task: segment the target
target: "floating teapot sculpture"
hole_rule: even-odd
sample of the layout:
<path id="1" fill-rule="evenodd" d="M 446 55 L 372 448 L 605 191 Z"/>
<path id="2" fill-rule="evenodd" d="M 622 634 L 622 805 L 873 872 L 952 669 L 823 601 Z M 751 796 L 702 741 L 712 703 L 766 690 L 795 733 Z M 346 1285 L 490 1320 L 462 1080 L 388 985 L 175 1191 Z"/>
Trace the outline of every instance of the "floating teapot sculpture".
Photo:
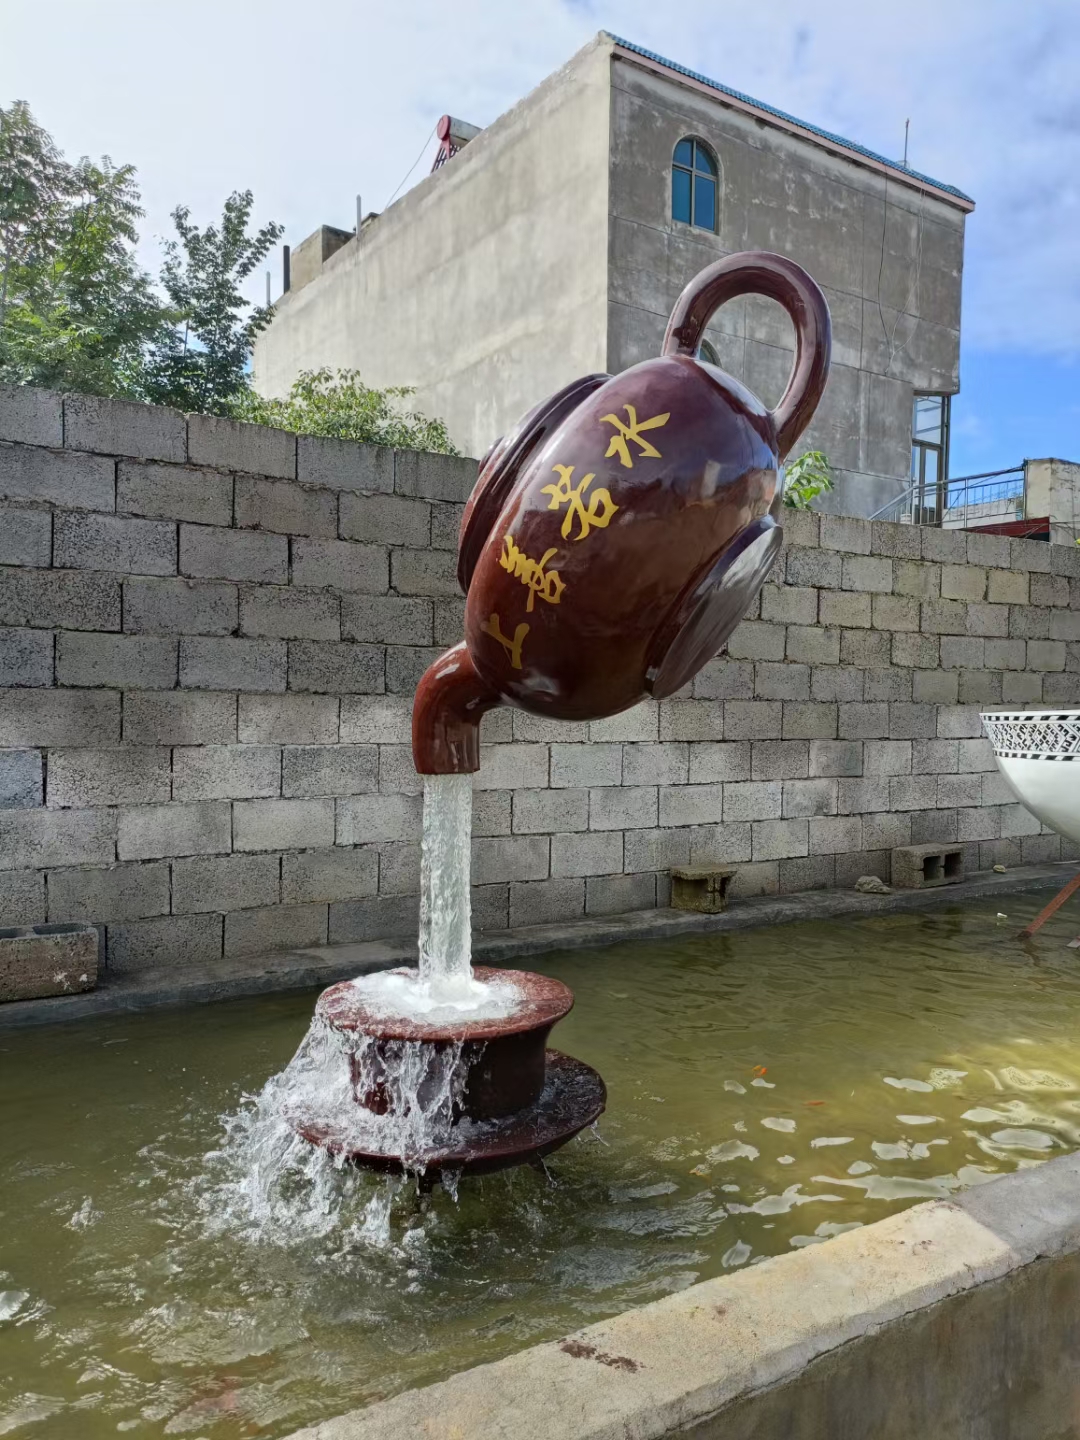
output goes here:
<path id="1" fill-rule="evenodd" d="M 724 644 L 763 585 L 781 544 L 779 466 L 808 423 L 824 389 L 830 364 L 831 322 L 822 291 L 798 265 L 775 254 L 747 251 L 707 266 L 685 289 L 672 312 L 660 355 L 613 377 L 597 373 L 575 381 L 527 414 L 486 456 L 461 523 L 458 576 L 466 596 L 465 639 L 430 665 L 419 685 L 412 714 L 415 767 L 423 774 L 467 773 L 479 769 L 479 723 L 486 710 L 504 704 L 565 721 L 599 719 L 681 689 Z M 765 294 L 785 307 L 796 329 L 796 359 L 784 396 L 771 412 L 742 384 L 696 355 L 705 326 L 723 302 L 747 294 Z"/>

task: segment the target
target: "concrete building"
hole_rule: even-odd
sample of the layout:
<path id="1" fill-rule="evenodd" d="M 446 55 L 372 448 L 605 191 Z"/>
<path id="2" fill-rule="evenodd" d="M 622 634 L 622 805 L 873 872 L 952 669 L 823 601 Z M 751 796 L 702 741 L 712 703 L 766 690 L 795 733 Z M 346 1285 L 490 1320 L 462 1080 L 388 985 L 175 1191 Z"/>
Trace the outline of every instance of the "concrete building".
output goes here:
<path id="1" fill-rule="evenodd" d="M 949 399 L 959 388 L 960 299 L 965 217 L 974 205 L 964 194 L 603 32 L 515 107 L 482 131 L 383 214 L 365 219 L 358 234 L 321 228 L 301 246 L 302 260 L 255 350 L 255 383 L 264 394 L 283 394 L 300 370 L 322 366 L 357 368 L 370 385 L 415 385 L 417 409 L 444 417 L 459 448 L 477 456 L 530 406 L 581 373 L 623 369 L 658 353 L 667 317 L 681 288 L 701 268 L 723 254 L 756 247 L 783 252 L 803 264 L 825 289 L 834 317 L 834 365 L 828 389 L 804 445 L 825 450 L 839 480 L 824 509 L 868 516 L 934 467 L 947 465 Z M 773 405 L 781 394 L 792 360 L 790 321 L 774 302 L 749 298 L 728 304 L 714 319 L 706 341 L 718 362 Z"/>

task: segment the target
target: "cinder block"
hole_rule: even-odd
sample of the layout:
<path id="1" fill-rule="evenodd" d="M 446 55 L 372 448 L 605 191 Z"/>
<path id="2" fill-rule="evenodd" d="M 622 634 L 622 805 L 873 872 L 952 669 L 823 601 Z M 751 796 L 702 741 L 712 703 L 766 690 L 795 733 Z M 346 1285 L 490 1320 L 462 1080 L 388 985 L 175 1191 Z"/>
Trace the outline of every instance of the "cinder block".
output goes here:
<path id="1" fill-rule="evenodd" d="M 340 591 L 383 595 L 389 586 L 389 552 L 384 548 L 357 544 L 349 541 L 296 538 L 292 543 L 292 583 L 299 586 L 331 588 Z"/>
<path id="2" fill-rule="evenodd" d="M 797 893 L 835 888 L 835 856 L 826 854 L 814 856 L 790 858 L 779 861 L 779 893 Z"/>
<path id="3" fill-rule="evenodd" d="M 967 557 L 970 564 L 978 566 L 991 566 L 1009 568 L 1011 559 L 1011 542 L 1009 536 L 970 532 L 967 536 Z"/>
<path id="4" fill-rule="evenodd" d="M 969 604 L 968 609 L 968 630 L 970 634 L 981 636 L 1007 636 L 1009 628 L 1009 607 L 1004 605 L 978 604 Z"/>
<path id="5" fill-rule="evenodd" d="M 956 565 L 952 564 L 942 565 L 941 580 L 941 598 L 971 602 L 980 602 L 985 599 L 987 586 L 987 571 L 981 566 L 969 563 Z"/>
<path id="6" fill-rule="evenodd" d="M 1064 642 L 1055 640 L 1027 640 L 1027 667 L 1042 672 L 1059 672 L 1065 669 L 1066 650 Z"/>
<path id="7" fill-rule="evenodd" d="M 1050 572 L 1059 575 L 1064 575 L 1072 579 L 1080 578 L 1080 549 L 1071 544 L 1053 544 L 1048 547 L 1050 551 Z M 1038 570 L 1045 570 L 1045 564 L 1031 568 Z M 1069 842 L 1063 842 L 1063 849 Z"/>
<path id="8" fill-rule="evenodd" d="M 656 877 L 650 873 L 629 875 L 591 876 L 586 879 L 586 891 L 585 910 L 589 915 L 611 915 L 656 908 Z"/>
<path id="9" fill-rule="evenodd" d="M 797 511 L 793 509 L 785 508 L 782 513 L 782 525 L 785 545 L 815 548 L 820 546 L 820 514 L 812 511 Z"/>
<path id="10" fill-rule="evenodd" d="M 326 850 L 314 850 L 285 855 L 282 862 L 282 894 L 285 904 L 300 904 L 347 901 L 376 895 L 378 887 L 378 855 L 376 849 L 334 847 Z"/>
<path id="11" fill-rule="evenodd" d="M 838 630 L 814 627 L 787 626 L 786 656 L 789 661 L 798 661 L 808 665 L 835 666 L 839 664 L 840 652 L 840 634 Z M 759 693 L 758 698 L 767 698 Z"/>
<path id="12" fill-rule="evenodd" d="M 761 612 L 762 620 L 781 624 L 814 625 L 818 623 L 818 592 L 815 588 L 766 584 L 761 591 Z"/>
<path id="13" fill-rule="evenodd" d="M 873 852 L 860 851 L 852 854 L 839 854 L 835 855 L 835 884 L 837 888 L 853 888 L 858 878 L 865 875 L 875 875 L 887 883 L 890 875 L 891 852 L 886 849 Z"/>
<path id="14" fill-rule="evenodd" d="M 779 893 L 779 864 L 776 860 L 749 864 L 739 865 L 729 887 L 729 898 L 734 899 L 750 898 L 762 895 Z"/>
<path id="15" fill-rule="evenodd" d="M 685 828 L 673 829 L 629 830 L 623 835 L 624 847 L 623 866 L 624 872 L 630 874 L 643 871 L 666 871 L 675 866 L 687 866 L 690 862 L 690 830 Z"/>
<path id="16" fill-rule="evenodd" d="M 1037 704 L 1043 700 L 1044 694 L 1045 677 L 1041 674 L 1028 672 L 1005 672 L 1001 677 L 1001 693 L 1003 703 L 1024 706 L 1032 703 Z"/>
<path id="17" fill-rule="evenodd" d="M 111 863 L 116 857 L 116 812 L 104 809 L 58 811 L 46 809 L 14 809 L 5 812 L 0 831 L 0 870 L 19 869 L 40 869 L 55 866 Z"/>
<path id="18" fill-rule="evenodd" d="M 834 552 L 786 546 L 785 578 L 788 585 L 840 589 L 843 565 L 840 555 Z"/>
<path id="19" fill-rule="evenodd" d="M 784 819 L 831 815 L 837 812 L 837 781 L 833 777 L 783 781 L 783 803 L 782 814 Z"/>
<path id="20" fill-rule="evenodd" d="M 341 597 L 341 638 L 371 643 L 408 646 L 425 646 L 433 643 L 433 625 L 432 602 L 426 599 L 394 596 L 366 596 L 346 594 Z"/>
<path id="21" fill-rule="evenodd" d="M 960 742 L 954 739 L 933 739 L 917 739 L 911 742 L 912 772 L 918 774 L 926 773 L 937 774 L 955 773 L 958 769 L 958 749 Z"/>
<path id="22" fill-rule="evenodd" d="M 1051 610 L 1047 607 L 1037 607 L 1029 605 L 1015 605 L 1010 607 L 1009 635 L 1014 638 L 1033 639 L 1049 639 L 1050 630 Z"/>
<path id="23" fill-rule="evenodd" d="M 123 737 L 126 743 L 155 745 L 228 744 L 236 740 L 236 695 L 184 693 L 173 691 L 156 692 L 131 692 L 124 696 Z"/>
<path id="24" fill-rule="evenodd" d="M 987 597 L 989 602 L 1013 605 L 1025 605 L 1029 603 L 1029 577 L 1025 572 L 1005 570 L 993 570 L 988 574 Z"/>
<path id="25" fill-rule="evenodd" d="M 755 666 L 755 682 L 754 693 L 757 698 L 763 700 L 809 700 L 810 671 L 808 666 L 793 663 L 759 662 Z"/>
<path id="26" fill-rule="evenodd" d="M 326 904 L 274 905 L 265 909 L 245 909 L 225 916 L 224 937 L 225 956 L 256 955 L 323 945 L 327 941 L 328 913 Z"/>
<path id="27" fill-rule="evenodd" d="M 276 480 L 252 475 L 237 475 L 235 479 L 235 521 L 238 526 L 289 535 L 335 538 L 337 534 L 338 495 L 333 491 L 302 486 L 288 480 Z"/>
<path id="28" fill-rule="evenodd" d="M 727 909 L 727 893 L 731 879 L 735 872 L 733 867 L 707 866 L 674 867 L 671 872 L 670 904 L 673 909 L 710 914 L 721 913 Z"/>
<path id="29" fill-rule="evenodd" d="M 275 854 L 245 854 L 174 860 L 172 867 L 172 909 L 175 914 L 230 911 L 277 904 L 280 897 L 280 857 Z"/>
<path id="30" fill-rule="evenodd" d="M 777 780 L 791 778 L 805 778 L 808 774 L 809 741 L 802 739 L 793 741 L 754 741 L 751 748 L 751 773 L 749 778 L 755 781 Z"/>
<path id="31" fill-rule="evenodd" d="M 959 675 L 958 698 L 962 704 L 995 705 L 1002 703 L 1002 676 L 992 672 L 970 671 L 961 671 Z"/>
<path id="32" fill-rule="evenodd" d="M 44 872 L 24 871 L 0 872 L 0 922 L 5 926 L 18 926 L 40 924 L 46 922 L 45 877 Z"/>
<path id="33" fill-rule="evenodd" d="M 549 875 L 549 837 L 535 835 L 520 835 L 511 837 L 477 838 L 472 841 L 472 871 L 474 883 L 481 884 L 544 879 Z"/>
<path id="34" fill-rule="evenodd" d="M 447 646 L 456 644 L 463 636 L 465 603 L 462 597 L 443 597 L 433 601 L 434 623 L 434 639 L 436 644 Z"/>
<path id="35" fill-rule="evenodd" d="M 951 808 L 983 804 L 983 774 L 979 773 L 969 774 L 944 774 L 937 776 L 937 792 L 936 805 L 941 808 Z"/>
<path id="36" fill-rule="evenodd" d="M 849 555 L 869 555 L 871 550 L 871 525 L 869 520 L 823 514 L 821 518 L 820 541 L 822 549 L 845 552 Z"/>
<path id="37" fill-rule="evenodd" d="M 659 705 L 654 701 L 646 701 L 618 714 L 592 723 L 589 727 L 589 739 L 601 742 L 657 742 L 659 731 Z"/>
<path id="38" fill-rule="evenodd" d="M 379 845 L 380 894 L 406 895 L 419 893 L 421 866 L 421 847 L 419 843 L 383 843 Z"/>
<path id="39" fill-rule="evenodd" d="M 556 877 L 568 877 L 609 874 L 621 874 L 623 869 L 623 835 L 616 831 L 594 832 L 581 834 L 555 834 L 551 836 L 551 876 Z"/>
<path id="40" fill-rule="evenodd" d="M 809 753 L 809 776 L 813 778 L 822 777 L 857 776 L 863 774 L 863 742 L 856 740 L 817 739 L 810 742 Z"/>
<path id="41" fill-rule="evenodd" d="M 719 783 L 708 784 L 667 786 L 661 785 L 659 789 L 659 826 L 666 827 L 719 823 L 722 817 L 724 785 Z"/>
<path id="42" fill-rule="evenodd" d="M 376 791 L 379 787 L 379 751 L 376 745 L 343 745 L 286 746 L 282 754 L 281 782 L 283 794 L 286 798 L 359 794 Z"/>
<path id="43" fill-rule="evenodd" d="M 357 693 L 378 694 L 384 691 L 384 653 L 381 647 L 362 645 L 351 642 L 292 640 L 288 642 L 289 657 L 288 689 L 321 693 Z"/>
<path id="44" fill-rule="evenodd" d="M 124 581 L 124 631 L 141 633 L 227 635 L 236 629 L 238 608 L 236 585 L 215 582 L 197 582 L 181 578 L 153 579 L 137 577 Z"/>
<path id="45" fill-rule="evenodd" d="M 937 728 L 937 710 L 935 706 L 928 704 L 901 703 L 889 704 L 889 723 L 888 738 L 896 740 L 904 740 L 935 737 Z"/>
<path id="46" fill-rule="evenodd" d="M 1044 704 L 1076 707 L 1080 702 L 1080 679 L 1074 672 L 1064 674 L 1048 674 L 1042 677 L 1042 700 Z"/>
<path id="47" fill-rule="evenodd" d="M 872 598 L 872 621 L 875 629 L 897 631 L 918 631 L 920 624 L 920 603 L 915 597 L 889 594 L 875 594 Z"/>
<path id="48" fill-rule="evenodd" d="M 173 799 L 180 801 L 279 797 L 281 790 L 281 750 L 271 745 L 208 745 L 178 746 L 173 753 Z"/>
<path id="49" fill-rule="evenodd" d="M 56 655 L 56 674 L 59 685 L 91 687 L 166 689 L 175 687 L 177 675 L 177 639 L 144 636 L 61 632 L 57 638 Z"/>
<path id="50" fill-rule="evenodd" d="M 938 709 L 937 724 L 937 737 L 953 739 L 983 738 L 983 729 L 977 706 L 943 706 Z"/>
<path id="51" fill-rule="evenodd" d="M 403 896 L 381 896 L 368 899 L 331 904 L 329 908 L 329 941 L 334 944 L 365 941 L 406 935 L 415 936 L 417 932 L 419 909 L 419 895 Z"/>
<path id="52" fill-rule="evenodd" d="M 895 667 L 875 667 L 866 671 L 864 675 L 865 686 L 864 695 L 865 702 L 881 701 L 910 703 L 913 695 L 913 672 L 905 668 Z"/>
<path id="53" fill-rule="evenodd" d="M 864 554 L 843 556 L 843 590 L 891 594 L 893 585 L 893 564 L 890 558 Z"/>
<path id="54" fill-rule="evenodd" d="M 618 744 L 585 743 L 581 744 L 555 744 L 551 746 L 551 787 L 556 788 L 589 788 L 593 786 L 618 785 L 624 781 L 623 765 L 624 748 Z M 642 783 L 634 778 L 636 771 L 635 761 L 630 760 L 625 778 L 627 784 Z M 686 747 L 670 747 L 682 751 L 682 764 L 686 766 Z M 642 748 L 656 750 L 659 746 Z M 655 772 L 650 778 L 655 784 Z"/>
<path id="55" fill-rule="evenodd" d="M 343 743 L 374 743 L 396 745 L 411 745 L 411 700 L 403 696 L 364 696 L 344 695 L 341 700 L 341 739 Z M 545 751 L 545 781 L 546 785 L 546 755 Z"/>
<path id="56" fill-rule="evenodd" d="M 285 690 L 287 671 L 286 642 L 279 640 L 183 636 L 180 641 L 179 678 L 183 688 L 257 691 L 272 692 Z"/>
<path id="57" fill-rule="evenodd" d="M 45 502 L 74 509 L 97 511 L 113 511 L 115 507 L 115 461 L 98 456 L 0 444 L 0 499 L 16 499 Z"/>
<path id="58" fill-rule="evenodd" d="M 907 667 L 929 669 L 937 669 L 940 664 L 940 641 L 938 635 L 924 634 L 896 633 L 892 637 L 891 656 L 893 664 L 899 667 Z"/>
<path id="59" fill-rule="evenodd" d="M 456 596 L 460 593 L 456 573 L 456 557 L 452 552 L 427 549 L 394 549 L 391 558 L 391 580 L 393 588 L 402 595 L 430 596 Z"/>
<path id="60" fill-rule="evenodd" d="M 0 565 L 6 565 L 48 568 L 51 564 L 52 542 L 52 511 L 11 504 L 0 504 Z"/>
<path id="61" fill-rule="evenodd" d="M 786 629 L 783 625 L 743 619 L 733 633 L 728 643 L 728 655 L 734 659 L 765 660 L 780 661 L 784 659 L 786 642 Z"/>
<path id="62" fill-rule="evenodd" d="M 863 842 L 866 850 L 891 849 L 910 844 L 910 816 L 907 812 L 863 814 Z"/>
<path id="63" fill-rule="evenodd" d="M 34 749 L 0 749 L 0 810 L 33 808 L 43 805 L 43 769 L 41 751 Z M 7 923 L 0 907 L 0 924 Z"/>
<path id="64" fill-rule="evenodd" d="M 181 523 L 179 529 L 179 571 L 189 576 L 284 585 L 289 581 L 289 541 L 284 535 Z M 308 583 L 298 578 L 297 584 Z"/>
<path id="65" fill-rule="evenodd" d="M 341 636 L 340 598 L 331 592 L 323 590 L 304 590 L 292 587 L 260 586 L 242 589 L 240 597 L 240 628 L 245 635 L 318 640 L 339 640 Z"/>
<path id="66" fill-rule="evenodd" d="M 724 737 L 729 740 L 751 740 L 780 739 L 782 734 L 783 706 L 779 701 L 725 701 L 724 706 Z"/>
<path id="67" fill-rule="evenodd" d="M 360 495 L 353 493 L 342 493 L 340 505 L 340 537 L 375 544 L 423 548 L 429 545 L 431 537 L 431 506 L 426 501 L 394 495 Z"/>
<path id="68" fill-rule="evenodd" d="M 811 700 L 820 703 L 836 703 L 861 702 L 867 698 L 865 691 L 865 672 L 855 667 L 843 667 L 836 665 L 815 665 L 811 674 Z"/>
<path id="69" fill-rule="evenodd" d="M 462 503 L 467 501 L 477 479 L 477 461 L 468 457 L 453 456 L 413 450 L 396 450 L 395 455 L 395 494 Z"/>
<path id="70" fill-rule="evenodd" d="M 918 527 L 894 522 L 871 521 L 871 552 L 897 559 L 919 559 L 921 555 L 921 538 Z"/>
<path id="71" fill-rule="evenodd" d="M 446 502 L 433 502 L 431 509 L 431 544 L 433 548 L 450 550 L 456 553 L 458 547 L 462 517 L 465 509 L 464 505 Z"/>
<path id="72" fill-rule="evenodd" d="M 394 467 L 394 451 L 389 447 L 325 437 L 297 436 L 297 479 L 302 482 L 335 490 L 371 493 L 389 493 L 393 490 Z"/>
<path id="73" fill-rule="evenodd" d="M 598 787 L 589 791 L 589 828 L 596 831 L 650 828 L 656 827 L 658 816 L 657 787 L 621 787 Z M 515 796 L 515 816 L 517 811 L 519 797 Z M 563 824 L 560 829 L 572 828 Z M 572 794 L 579 792 L 558 792 Z"/>
<path id="74" fill-rule="evenodd" d="M 86 868 L 50 870 L 48 876 L 49 908 L 54 921 L 79 921 L 101 924 L 168 914 L 170 907 L 170 877 L 168 864 L 158 862 L 145 864 L 131 863 L 113 865 L 106 868 Z"/>
<path id="75" fill-rule="evenodd" d="M 1069 642 L 1075 642 L 1080 641 L 1080 611 L 1074 610 L 1065 611 L 1056 610 L 1051 613 L 1050 618 L 1049 638 Z"/>
<path id="76" fill-rule="evenodd" d="M 783 724 L 782 733 L 785 740 L 833 739 L 837 736 L 838 706 L 811 702 L 802 703 L 786 701 L 783 708 Z"/>
<path id="77" fill-rule="evenodd" d="M 287 479 L 296 479 L 296 436 L 288 432 L 207 415 L 188 415 L 188 456 L 193 463 Z"/>
<path id="78" fill-rule="evenodd" d="M 849 629 L 870 629 L 872 622 L 872 595 L 867 592 L 855 592 L 851 591 L 837 592 L 823 591 L 820 596 L 819 611 L 820 625 L 830 627 L 845 627 Z"/>
<path id="79" fill-rule="evenodd" d="M 48 760 L 47 803 L 51 808 L 86 808 L 106 805 L 151 803 L 171 799 L 170 754 L 169 748 L 127 745 L 101 749 L 51 749 Z"/>
<path id="80" fill-rule="evenodd" d="M 212 965 L 220 960 L 222 952 L 222 917 L 218 915 L 185 915 L 126 922 L 107 928 L 107 969 L 112 975 L 160 970 L 174 971 L 177 967 L 190 968 Z"/>
<path id="81" fill-rule="evenodd" d="M 240 695 L 237 737 L 244 744 L 333 744 L 337 741 L 339 728 L 339 702 L 336 696 L 282 695 Z"/>
<path id="82" fill-rule="evenodd" d="M 420 839 L 422 819 L 422 801 L 419 795 L 382 794 L 340 798 L 336 806 L 336 844 L 347 846 L 383 841 L 396 842 L 416 842 Z M 290 801 L 290 805 L 308 802 Z"/>
<path id="83" fill-rule="evenodd" d="M 891 632 L 859 629 L 842 629 L 840 656 L 842 664 L 866 669 L 889 666 L 892 660 L 892 647 L 898 637 L 893 637 Z"/>
<path id="84" fill-rule="evenodd" d="M 478 791 L 502 791 L 547 789 L 547 773 L 549 769 L 546 744 L 480 744 L 480 774 L 472 782 Z M 588 783 L 588 778 L 580 782 L 572 777 L 580 769 L 588 777 L 588 763 L 580 763 L 580 756 L 568 756 L 563 766 L 564 786 L 571 788 L 579 783 Z M 606 773 L 611 750 L 619 750 L 619 746 L 576 746 L 580 750 L 604 750 L 598 759 Z M 618 785 L 618 780 L 601 780 L 594 783 Z"/>
<path id="85" fill-rule="evenodd" d="M 513 796 L 512 831 L 518 834 L 547 834 L 558 831 L 564 832 L 583 831 L 589 829 L 589 792 L 584 789 L 561 789 L 557 790 L 529 790 L 519 792 Z M 621 794 L 619 790 L 613 789 L 610 793 Z M 597 795 L 609 792 L 598 789 Z M 655 816 L 655 798 L 653 808 Z"/>
<path id="86" fill-rule="evenodd" d="M 115 691 L 84 692 L 53 689 L 0 691 L 0 746 L 103 745 L 118 743 L 120 738 L 121 696 Z"/>
<path id="87" fill-rule="evenodd" d="M 334 844 L 335 834 L 334 800 L 328 798 L 315 799 L 273 799 L 238 801 L 233 804 L 233 848 L 238 851 L 276 850 L 327 846 Z"/>
<path id="88" fill-rule="evenodd" d="M 120 859 L 149 859 L 183 855 L 228 853 L 231 849 L 230 807 L 228 803 L 207 802 L 184 804 L 174 803 L 141 806 L 119 811 L 117 825 L 117 853 Z M 64 812 L 77 815 L 91 812 Z"/>
<path id="89" fill-rule="evenodd" d="M 755 694 L 754 683 L 755 666 L 751 662 L 735 660 L 725 657 L 719 657 L 707 663 L 694 678 L 690 693 L 697 699 L 753 699 Z"/>
<path id="90" fill-rule="evenodd" d="M 751 776 L 751 743 L 746 741 L 736 742 L 710 742 L 692 745 L 689 749 L 689 770 L 688 779 L 690 784 L 707 784 L 716 782 L 749 780 Z"/>
<path id="91" fill-rule="evenodd" d="M 723 809 L 724 822 L 751 821 L 778 818 L 782 815 L 782 783 L 778 781 L 752 781 L 731 783 L 724 786 Z"/>
<path id="92" fill-rule="evenodd" d="M 512 736 L 515 741 L 544 743 L 549 742 L 578 743 L 590 739 L 588 722 L 565 721 L 531 714 L 514 708 L 503 712 L 512 719 Z M 501 712 L 494 712 L 485 717 L 485 724 Z"/>
<path id="93" fill-rule="evenodd" d="M 883 702 L 860 703 L 840 706 L 838 722 L 838 736 L 842 739 L 880 739 L 889 737 L 889 705 Z"/>
<path id="94" fill-rule="evenodd" d="M 64 444 L 69 449 L 182 463 L 187 457 L 187 427 L 185 415 L 163 407 L 87 394 L 69 393 L 64 396 Z"/>
<path id="95" fill-rule="evenodd" d="M 60 447 L 63 443 L 62 397 L 59 393 L 23 385 L 2 385 L 0 389 L 0 440 L 16 442 L 26 445 Z"/>
<path id="96" fill-rule="evenodd" d="M 1 628 L 0 633 L 0 686 L 25 687 L 40 687 L 52 685 L 54 676 L 53 653 L 54 648 L 52 631 L 19 628 Z"/>
<path id="97" fill-rule="evenodd" d="M 842 815 L 855 815 L 887 809 L 889 802 L 889 792 L 888 777 L 843 778 L 838 779 L 838 812 Z"/>
<path id="98" fill-rule="evenodd" d="M 74 571 L 58 571 L 8 569 L 0 571 L 0 625 L 119 631 L 121 623 L 120 581 L 110 576 L 85 574 Z"/>
<path id="99" fill-rule="evenodd" d="M 1063 575 L 1034 574 L 1029 577 L 1029 589 L 1030 603 L 1034 605 L 1067 608 L 1070 603 L 1070 593 L 1069 580 Z"/>
<path id="100" fill-rule="evenodd" d="M 913 677 L 913 699 L 915 703 L 956 705 L 958 698 L 958 675 L 946 671 L 926 669 L 915 671 Z"/>
<path id="101" fill-rule="evenodd" d="M 862 815 L 851 815 L 812 817 L 808 822 L 808 846 L 810 855 L 834 854 L 860 850 L 862 846 Z"/>
<path id="102" fill-rule="evenodd" d="M 89 515 L 58 511 L 54 517 L 53 557 L 56 567 L 108 571 L 148 575 L 174 575 L 177 567 L 176 525 L 168 521 L 128 518 L 112 515 Z"/>
<path id="103" fill-rule="evenodd" d="M 230 526 L 233 515 L 233 476 L 187 466 L 121 461 L 117 468 L 116 507 L 118 511 L 160 519 L 184 520 L 213 526 Z"/>
<path id="104" fill-rule="evenodd" d="M 1010 560 L 1007 568 L 1028 572 L 1050 573 L 1052 568 L 1051 557 L 1055 547 L 1047 543 L 1034 540 L 1016 538 L 1010 541 Z"/>
<path id="105" fill-rule="evenodd" d="M 980 669 L 985 665 L 985 642 L 981 637 L 965 636 L 942 636 L 940 643 L 940 664 L 947 669 L 957 669 L 961 668 Z"/>
<path id="106" fill-rule="evenodd" d="M 922 600 L 938 599 L 941 594 L 941 566 L 915 561 L 897 561 L 894 567 L 893 587 L 894 593 Z"/>
<path id="107" fill-rule="evenodd" d="M 687 783 L 689 771 L 689 745 L 671 742 L 663 743 L 626 744 L 623 748 L 622 783 L 629 786 L 680 785 Z M 556 752 L 563 752 L 564 747 L 553 746 L 553 776 Z M 593 784 L 604 784 L 604 780 L 596 779 Z"/>
<path id="108" fill-rule="evenodd" d="M 97 981 L 98 956 L 98 937 L 93 927 L 74 924 L 46 924 L 24 927 L 6 927 L 0 931 L 0 1002 L 14 1001 L 80 992 L 92 989 Z"/>
<path id="109" fill-rule="evenodd" d="M 547 924 L 576 919 L 583 914 L 586 882 L 583 878 L 558 878 L 547 880 L 511 884 L 509 891 L 509 923 L 512 928 L 520 928 L 540 924 Z"/>
<path id="110" fill-rule="evenodd" d="M 957 811 L 952 808 L 911 812 L 911 839 L 913 845 L 932 844 L 956 844 L 958 839 Z"/>
<path id="111" fill-rule="evenodd" d="M 751 822 L 733 823 L 690 827 L 690 866 L 712 866 L 748 862 L 751 857 Z M 666 903 L 666 897 L 662 898 L 658 887 L 658 903 Z"/>
<path id="112" fill-rule="evenodd" d="M 509 835 L 512 830 L 512 791 L 474 791 L 472 809 L 472 834 L 478 836 Z M 533 792 L 522 792 L 528 794 Z"/>
<path id="113" fill-rule="evenodd" d="M 967 535 L 964 531 L 940 529 L 926 526 L 920 527 L 922 532 L 922 553 L 925 560 L 940 563 L 964 563 L 967 559 Z"/>
<path id="114" fill-rule="evenodd" d="M 930 775 L 898 775 L 890 777 L 889 788 L 889 798 L 890 808 L 895 812 L 923 810 L 935 808 L 937 801 L 937 777 Z"/>
<path id="115" fill-rule="evenodd" d="M 964 876 L 963 857 L 959 846 L 930 845 L 894 847 L 892 851 L 891 882 L 896 888 L 923 889 L 961 882 Z"/>
<path id="116" fill-rule="evenodd" d="M 797 819 L 769 819 L 752 822 L 752 860 L 756 862 L 808 855 L 808 822 L 805 818 Z"/>
<path id="117" fill-rule="evenodd" d="M 387 692 L 412 696 L 425 672 L 443 653 L 441 647 L 421 647 L 391 646 L 386 649 L 385 662 L 385 681 Z"/>

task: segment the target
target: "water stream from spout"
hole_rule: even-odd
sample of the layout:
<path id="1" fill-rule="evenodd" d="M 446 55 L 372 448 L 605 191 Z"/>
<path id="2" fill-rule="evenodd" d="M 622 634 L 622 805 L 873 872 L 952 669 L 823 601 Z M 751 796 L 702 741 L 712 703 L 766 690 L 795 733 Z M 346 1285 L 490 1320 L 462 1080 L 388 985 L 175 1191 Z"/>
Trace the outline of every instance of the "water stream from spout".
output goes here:
<path id="1" fill-rule="evenodd" d="M 424 794 L 419 941 L 419 980 L 433 995 L 449 1000 L 468 993 L 472 985 L 470 880 L 472 797 L 471 775 L 465 774 L 425 775 Z"/>

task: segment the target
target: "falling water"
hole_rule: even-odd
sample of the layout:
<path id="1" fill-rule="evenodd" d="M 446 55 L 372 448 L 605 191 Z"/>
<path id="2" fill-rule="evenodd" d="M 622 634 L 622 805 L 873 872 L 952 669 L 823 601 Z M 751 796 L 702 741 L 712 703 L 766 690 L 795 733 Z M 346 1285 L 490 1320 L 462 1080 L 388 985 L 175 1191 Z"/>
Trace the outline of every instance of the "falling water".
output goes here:
<path id="1" fill-rule="evenodd" d="M 419 944 L 419 979 L 434 995 L 449 998 L 469 992 L 472 982 L 470 872 L 472 786 L 469 774 L 425 775 L 422 854 Z"/>

